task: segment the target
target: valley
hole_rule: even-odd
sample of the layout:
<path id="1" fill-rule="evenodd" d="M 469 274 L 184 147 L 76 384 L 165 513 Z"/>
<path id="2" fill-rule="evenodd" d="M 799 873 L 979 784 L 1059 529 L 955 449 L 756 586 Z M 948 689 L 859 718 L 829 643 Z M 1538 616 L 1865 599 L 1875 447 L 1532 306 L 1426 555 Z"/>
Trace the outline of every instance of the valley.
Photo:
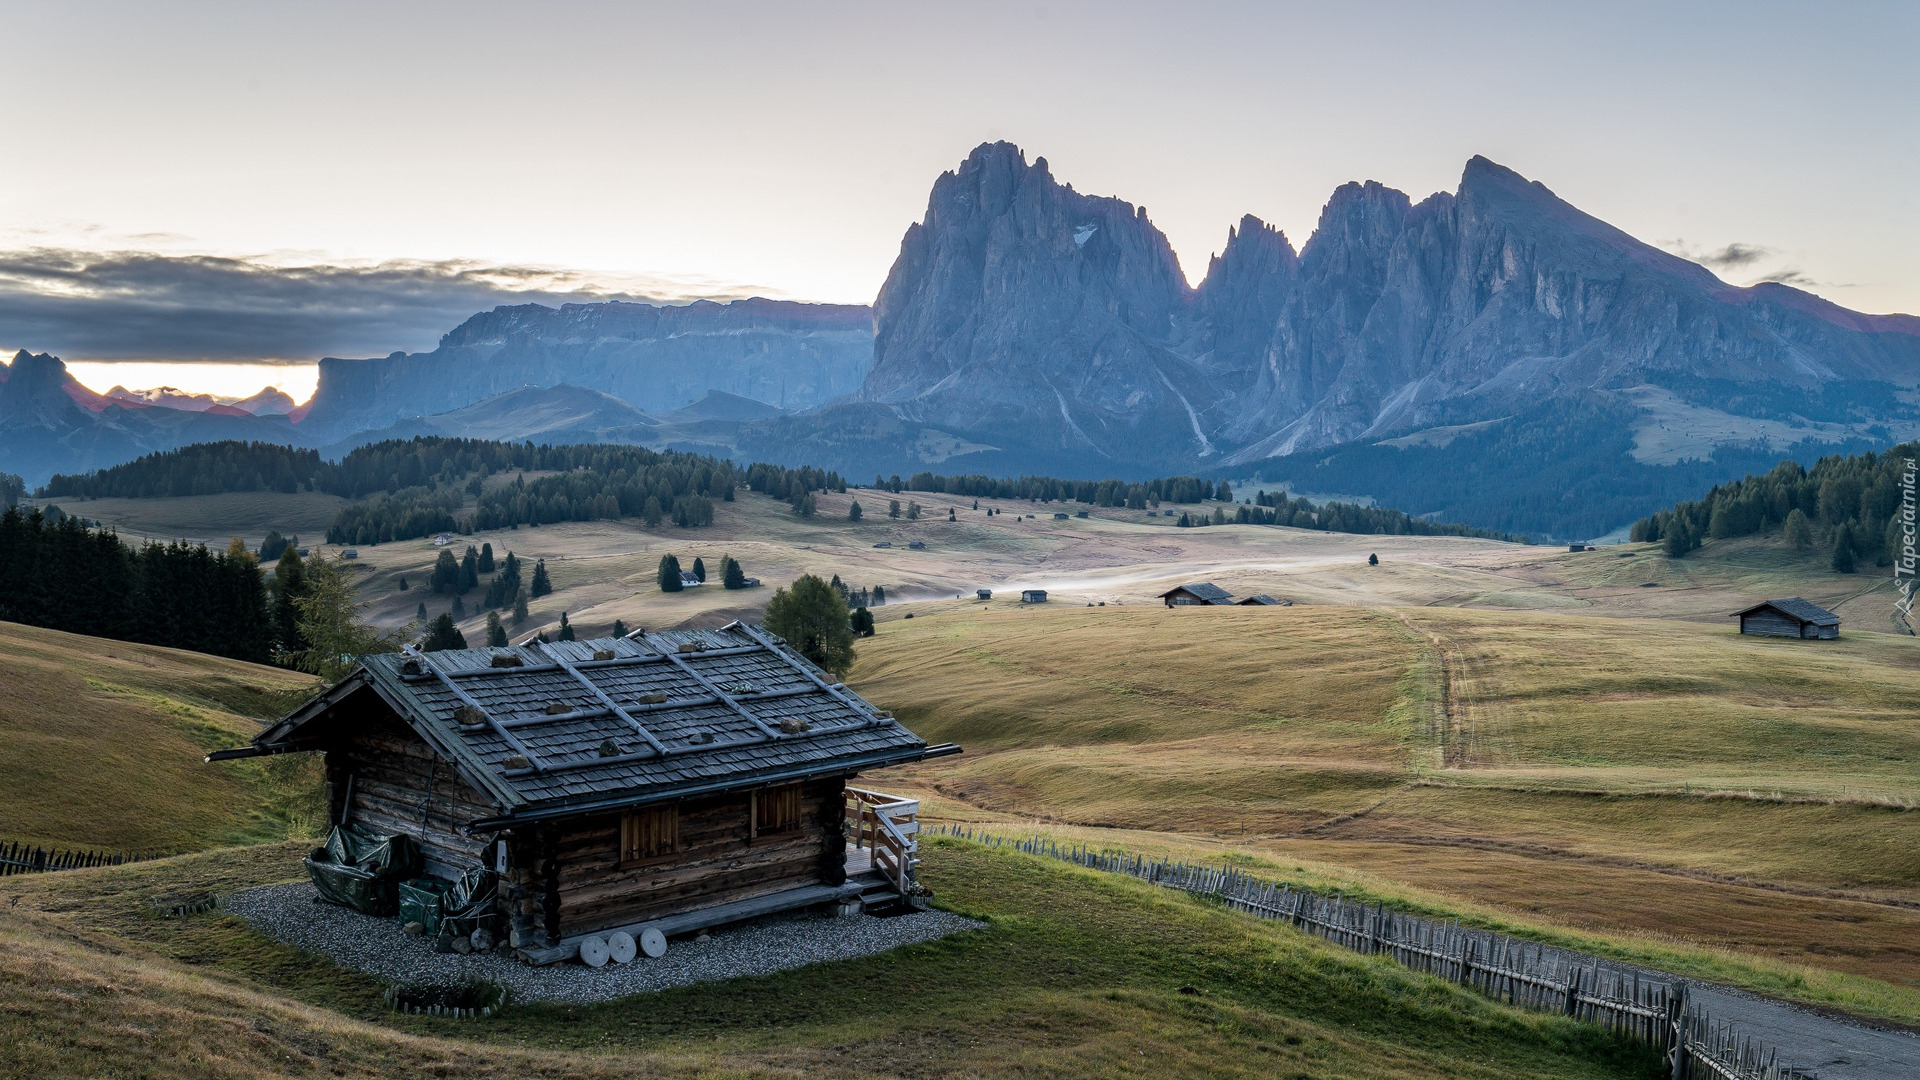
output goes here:
<path id="1" fill-rule="evenodd" d="M 927 739 L 962 743 L 964 755 L 872 773 L 866 782 L 922 800 L 922 820 L 1207 861 L 1897 1026 L 1920 1026 L 1920 818 L 1920 735 L 1905 706 L 1920 690 L 1920 643 L 1881 630 L 1889 597 L 1879 573 L 1840 574 L 1771 533 L 1713 541 L 1677 560 L 1652 543 L 1579 551 L 1463 537 L 1360 535 L 1261 525 L 1178 526 L 1176 513 L 856 487 L 813 493 L 814 515 L 742 487 L 696 529 L 617 518 L 362 545 L 343 563 L 372 621 L 396 629 L 453 603 L 425 587 L 439 553 L 481 543 L 547 569 L 554 591 L 535 599 L 511 639 L 557 633 L 561 612 L 581 636 L 758 619 L 775 589 L 809 572 L 888 592 L 847 683 Z M 174 924 L 135 914 L 158 889 L 265 885 L 298 874 L 297 852 L 324 831 L 315 764 L 291 757 L 207 767 L 206 750 L 242 742 L 313 683 L 299 673 L 5 624 L 12 684 L 2 832 L 43 844 L 199 856 L 6 880 L 15 915 L 0 932 L 36 972 L 7 1002 L 41 1032 L 61 995 L 90 995 L 103 961 L 168 1045 L 159 1075 L 195 1075 L 209 1020 L 244 1009 L 278 1017 L 269 1046 L 321 1046 L 339 1068 L 409 1076 L 456 1052 L 482 1075 L 753 1075 L 788 1068 L 880 1075 L 902 1045 L 863 1002 L 915 988 L 917 1074 L 956 1077 L 983 1059 L 1002 1072 L 1079 1047 L 1084 1076 L 1110 1075 L 1119 1041 L 1157 1062 L 1154 1075 L 1260 1074 L 1295 1034 L 1348 1075 L 1460 1075 L 1458 1053 L 1474 1054 L 1481 1075 L 1640 1075 L 1632 1050 L 1588 1044 L 1562 1053 L 1533 1028 L 1454 1045 L 1435 1009 L 1499 1007 L 1426 998 L 1419 1024 L 1363 1020 L 1391 1002 L 1352 1007 L 1346 964 L 1379 965 L 1137 885 L 932 840 L 925 873 L 942 906 L 989 920 L 990 930 L 863 960 L 581 1009 L 528 1005 L 477 1034 L 379 1013 L 379 983 L 305 959 L 216 914 Z M 62 500 L 63 509 L 138 533 L 258 541 L 269 530 L 319 536 L 334 497 L 309 494 Z M 1833 643 L 1742 638 L 1727 613 L 1775 595 L 1801 595 L 1841 612 L 1847 628 Z M 729 553 L 765 585 L 659 592 L 655 571 L 664 554 L 713 569 Z M 1292 606 L 1165 608 L 1154 594 L 1193 580 L 1289 600 Z M 1238 1025 L 1225 1043 L 1200 1036 L 1187 986 Z M 736 1033 L 740 1007 L 779 1011 L 781 1040 Z M 1264 995 L 1268 977 L 1329 1004 L 1311 1009 Z M 690 1026 L 645 1020 L 663 1002 L 711 1019 Z M 99 780 L 101 733 L 126 749 Z M 69 724 L 42 721 L 53 700 L 80 703 Z M 1387 1032 L 1418 1030 L 1425 1048 L 1410 1057 Z M 1146 979 L 1108 955 L 1153 956 Z M 483 640 L 477 591 L 461 630 Z M 863 987 L 853 997 L 819 993 L 820 979 Z M 311 558 L 338 559 L 346 549 L 305 540 Z M 1195 519 L 1232 506 L 1211 501 L 1178 508 Z M 109 1060 L 127 1049 L 104 1038 L 90 1052 Z M 1067 929 L 1098 911 L 1100 935 Z M 1363 978 L 1411 979 L 1388 964 Z M 219 1068 L 253 1076 L 243 1054 Z"/>

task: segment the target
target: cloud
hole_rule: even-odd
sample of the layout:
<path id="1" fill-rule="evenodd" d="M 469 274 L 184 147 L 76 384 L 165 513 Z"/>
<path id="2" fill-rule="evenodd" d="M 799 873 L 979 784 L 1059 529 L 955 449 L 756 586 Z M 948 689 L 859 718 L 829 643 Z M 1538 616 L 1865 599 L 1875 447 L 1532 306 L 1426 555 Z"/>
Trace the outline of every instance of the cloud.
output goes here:
<path id="1" fill-rule="evenodd" d="M 475 313 L 505 304 L 594 302 L 614 299 L 672 303 L 770 294 L 768 290 L 737 283 L 646 277 L 595 277 L 562 269 L 455 261 L 393 261 L 363 266 L 309 261 L 295 265 L 266 258 L 33 248 L 0 252 L 0 348 L 50 352 L 72 360 L 252 361 L 317 359 L 322 356 L 370 356 L 432 348 L 439 336 Z"/>
<path id="2" fill-rule="evenodd" d="M 1756 245 L 1734 242 L 1716 251 L 1712 251 L 1692 256 L 1694 260 L 1710 267 L 1725 269 L 1737 268 L 1752 264 L 1772 254 L 1771 249 Z"/>
<path id="3" fill-rule="evenodd" d="M 1787 268 L 1761 276 L 1748 284 L 1751 285 L 1765 283 L 1775 283 L 1798 287 L 1820 287 L 1829 284 L 1818 281 L 1796 268 Z"/>

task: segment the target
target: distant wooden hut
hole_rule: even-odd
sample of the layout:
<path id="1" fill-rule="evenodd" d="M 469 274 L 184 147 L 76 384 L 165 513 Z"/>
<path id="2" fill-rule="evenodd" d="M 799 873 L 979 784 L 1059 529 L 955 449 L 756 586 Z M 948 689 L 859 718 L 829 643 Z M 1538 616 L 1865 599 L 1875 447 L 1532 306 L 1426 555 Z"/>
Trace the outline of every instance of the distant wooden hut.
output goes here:
<path id="1" fill-rule="evenodd" d="M 1291 606 L 1291 601 L 1278 599 L 1264 594 L 1259 594 L 1236 602 L 1238 606 Z"/>
<path id="2" fill-rule="evenodd" d="M 1032 604 L 1048 602 L 1047 590 L 1035 589 L 1022 590 L 1021 602 Z"/>
<path id="3" fill-rule="evenodd" d="M 1234 602 L 1228 592 L 1210 583 L 1195 583 L 1177 587 L 1157 596 L 1169 607 L 1184 606 L 1231 606 Z"/>
<path id="4" fill-rule="evenodd" d="M 1791 597 L 1766 601 L 1730 616 L 1740 619 L 1740 634 L 1811 639 L 1837 639 L 1841 619 L 1834 613 L 1798 597 Z"/>
<path id="5" fill-rule="evenodd" d="M 982 588 L 976 590 L 976 597 L 978 600 L 985 601 L 991 600 L 993 590 Z"/>
<path id="6" fill-rule="evenodd" d="M 915 891 L 915 802 L 848 785 L 862 771 L 959 752 L 953 745 L 931 746 L 762 629 L 737 622 L 722 628 L 526 646 L 366 656 L 350 675 L 263 731 L 249 746 L 210 755 L 211 760 L 307 751 L 325 753 L 332 820 L 382 836 L 411 836 L 430 876 L 450 880 L 480 869 L 498 874 L 500 905 L 493 930 L 531 963 L 603 956 L 611 934 L 626 933 L 638 941 L 816 904 L 907 900 Z"/>

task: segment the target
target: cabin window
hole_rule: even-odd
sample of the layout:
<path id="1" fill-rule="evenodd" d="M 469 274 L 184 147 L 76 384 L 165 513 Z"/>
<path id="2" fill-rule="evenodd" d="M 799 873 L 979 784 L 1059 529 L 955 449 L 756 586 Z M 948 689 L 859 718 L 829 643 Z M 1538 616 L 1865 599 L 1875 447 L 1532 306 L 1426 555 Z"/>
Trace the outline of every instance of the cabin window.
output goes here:
<path id="1" fill-rule="evenodd" d="M 620 860 L 623 865 L 648 861 L 672 855 L 679 850 L 679 816 L 677 804 L 638 809 L 624 815 L 621 824 L 621 853 Z"/>
<path id="2" fill-rule="evenodd" d="M 801 823 L 801 788 L 797 784 L 757 791 L 754 796 L 755 835 L 765 835 L 797 830 Z"/>

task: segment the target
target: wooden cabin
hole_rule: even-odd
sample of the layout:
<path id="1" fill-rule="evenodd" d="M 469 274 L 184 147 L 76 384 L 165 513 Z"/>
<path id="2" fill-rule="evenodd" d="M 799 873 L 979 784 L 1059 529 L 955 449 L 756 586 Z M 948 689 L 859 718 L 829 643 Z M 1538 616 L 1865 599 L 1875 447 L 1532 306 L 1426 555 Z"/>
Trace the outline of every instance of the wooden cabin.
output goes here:
<path id="1" fill-rule="evenodd" d="M 1184 606 L 1226 606 L 1234 603 L 1229 593 L 1210 583 L 1195 583 L 1177 587 L 1157 596 L 1169 607 Z"/>
<path id="2" fill-rule="evenodd" d="M 333 821 L 416 838 L 430 876 L 450 880 L 478 866 L 499 874 L 500 913 L 494 930 L 526 959 L 541 964 L 576 956 L 582 942 L 623 930 L 639 940 L 649 928 L 669 936 L 758 915 L 824 904 L 903 902 L 915 894 L 914 802 L 848 786 L 863 771 L 960 752 L 952 745 L 931 746 L 767 632 L 735 622 L 723 628 L 525 646 L 366 656 L 349 676 L 265 730 L 248 747 L 212 754 L 208 760 L 294 752 L 324 753 Z"/>
<path id="3" fill-rule="evenodd" d="M 1291 601 L 1278 599 L 1265 594 L 1260 594 L 1237 601 L 1237 606 L 1291 606 Z"/>
<path id="4" fill-rule="evenodd" d="M 1021 592 L 1021 602 L 1029 604 L 1048 603 L 1048 595 L 1046 590 L 1038 589 L 1028 589 Z"/>
<path id="5" fill-rule="evenodd" d="M 1766 601 L 1730 616 L 1740 619 L 1740 634 L 1811 639 L 1837 639 L 1841 619 L 1834 613 L 1798 597 L 1791 597 Z"/>

